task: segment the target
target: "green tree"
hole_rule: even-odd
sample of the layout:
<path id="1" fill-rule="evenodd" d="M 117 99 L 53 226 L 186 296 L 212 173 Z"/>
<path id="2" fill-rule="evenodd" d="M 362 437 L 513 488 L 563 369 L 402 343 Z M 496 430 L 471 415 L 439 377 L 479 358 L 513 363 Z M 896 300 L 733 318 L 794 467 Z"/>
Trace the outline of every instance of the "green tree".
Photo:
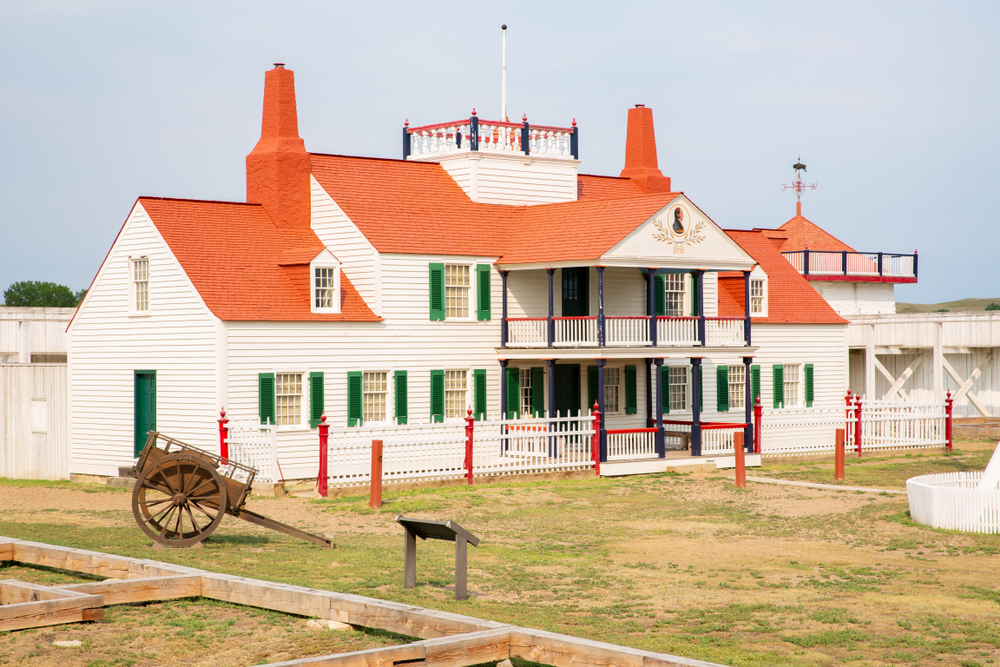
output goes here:
<path id="1" fill-rule="evenodd" d="M 76 307 L 86 290 L 75 293 L 66 286 L 50 282 L 30 281 L 20 281 L 12 284 L 4 293 L 4 301 L 7 306 L 18 307 Z"/>
<path id="2" fill-rule="evenodd" d="M 999 304 L 995 302 L 992 302 L 984 308 L 987 311 L 995 311 L 1000 310 L 1000 304 Z"/>

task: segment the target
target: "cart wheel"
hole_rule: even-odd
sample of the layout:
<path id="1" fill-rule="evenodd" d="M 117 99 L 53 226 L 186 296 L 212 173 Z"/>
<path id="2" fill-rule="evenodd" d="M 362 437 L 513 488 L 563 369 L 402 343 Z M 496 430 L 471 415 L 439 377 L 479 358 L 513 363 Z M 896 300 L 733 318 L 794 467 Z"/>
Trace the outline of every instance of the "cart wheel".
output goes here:
<path id="1" fill-rule="evenodd" d="M 165 456 L 143 471 L 137 479 L 133 492 L 132 507 L 137 523 L 144 533 L 160 544 L 177 547 L 191 546 L 203 540 L 216 529 L 223 519 L 227 505 L 227 491 L 221 475 L 205 461 L 181 452 Z"/>

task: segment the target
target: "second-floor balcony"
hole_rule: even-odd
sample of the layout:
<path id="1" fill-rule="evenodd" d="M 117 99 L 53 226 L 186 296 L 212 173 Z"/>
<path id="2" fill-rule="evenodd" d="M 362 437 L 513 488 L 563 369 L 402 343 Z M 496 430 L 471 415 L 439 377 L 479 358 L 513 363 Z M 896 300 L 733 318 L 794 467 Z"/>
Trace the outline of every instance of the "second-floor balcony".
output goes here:
<path id="1" fill-rule="evenodd" d="M 701 347 L 746 346 L 745 317 L 606 316 L 602 319 L 598 316 L 578 317 L 564 317 L 506 318 L 505 323 L 507 331 L 506 347 L 522 348 L 627 347 Z M 655 320 L 655 334 L 652 327 Z"/>
<path id="2" fill-rule="evenodd" d="M 893 282 L 898 283 L 917 282 L 918 256 L 916 251 L 912 254 L 901 254 L 877 252 L 825 251 L 807 250 L 783 252 L 784 256 L 800 274 L 811 280 L 836 280 Z"/>

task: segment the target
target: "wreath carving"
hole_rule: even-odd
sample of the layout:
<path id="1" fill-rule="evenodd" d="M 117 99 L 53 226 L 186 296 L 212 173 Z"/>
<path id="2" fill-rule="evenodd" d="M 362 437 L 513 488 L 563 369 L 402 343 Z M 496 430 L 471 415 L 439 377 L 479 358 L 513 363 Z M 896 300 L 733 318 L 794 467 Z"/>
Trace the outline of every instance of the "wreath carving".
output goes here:
<path id="1" fill-rule="evenodd" d="M 665 225 L 663 219 L 658 219 L 653 222 L 655 230 L 653 234 L 653 239 L 662 242 L 671 243 L 675 245 L 685 246 L 699 243 L 704 240 L 703 229 L 704 223 L 701 221 L 697 222 L 692 229 L 679 233 L 674 232 L 669 226 Z"/>

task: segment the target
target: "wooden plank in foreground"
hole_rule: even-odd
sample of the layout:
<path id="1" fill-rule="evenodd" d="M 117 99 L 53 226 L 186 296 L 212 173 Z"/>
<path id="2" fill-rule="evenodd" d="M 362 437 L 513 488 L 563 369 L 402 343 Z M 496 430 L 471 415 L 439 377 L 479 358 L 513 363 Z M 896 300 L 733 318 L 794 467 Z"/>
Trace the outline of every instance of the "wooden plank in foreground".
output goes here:
<path id="1" fill-rule="evenodd" d="M 421 642 L 404 645 L 378 648 L 361 651 L 287 661 L 265 665 L 260 667 L 392 667 L 394 663 L 409 661 L 422 661 L 425 656 L 425 649 Z"/>
<path id="2" fill-rule="evenodd" d="M 510 656 L 547 664 L 556 667 L 724 667 L 717 664 L 665 654 L 661 654 L 537 630 L 515 628 L 511 630 L 510 647 Z"/>
<path id="3" fill-rule="evenodd" d="M 0 561 L 9 561 L 14 560 L 14 545 L 12 541 L 0 539 Z"/>
<path id="4" fill-rule="evenodd" d="M 103 618 L 103 600 L 102 596 L 81 595 L 79 596 L 60 599 L 5 605 L 0 606 L 0 631 L 14 630 Z"/>
<path id="5" fill-rule="evenodd" d="M 114 580 L 60 586 L 60 590 L 66 590 L 103 596 L 105 605 L 113 605 L 140 602 L 166 600 L 202 596 L 201 575 L 173 575 L 164 577 L 154 577 L 138 579 Z"/>
<path id="6" fill-rule="evenodd" d="M 510 656 L 510 643 L 511 627 L 483 631 L 450 637 L 431 639 L 421 642 L 426 648 L 425 665 L 437 667 L 465 667 L 482 663 L 497 662 L 506 659 Z"/>

